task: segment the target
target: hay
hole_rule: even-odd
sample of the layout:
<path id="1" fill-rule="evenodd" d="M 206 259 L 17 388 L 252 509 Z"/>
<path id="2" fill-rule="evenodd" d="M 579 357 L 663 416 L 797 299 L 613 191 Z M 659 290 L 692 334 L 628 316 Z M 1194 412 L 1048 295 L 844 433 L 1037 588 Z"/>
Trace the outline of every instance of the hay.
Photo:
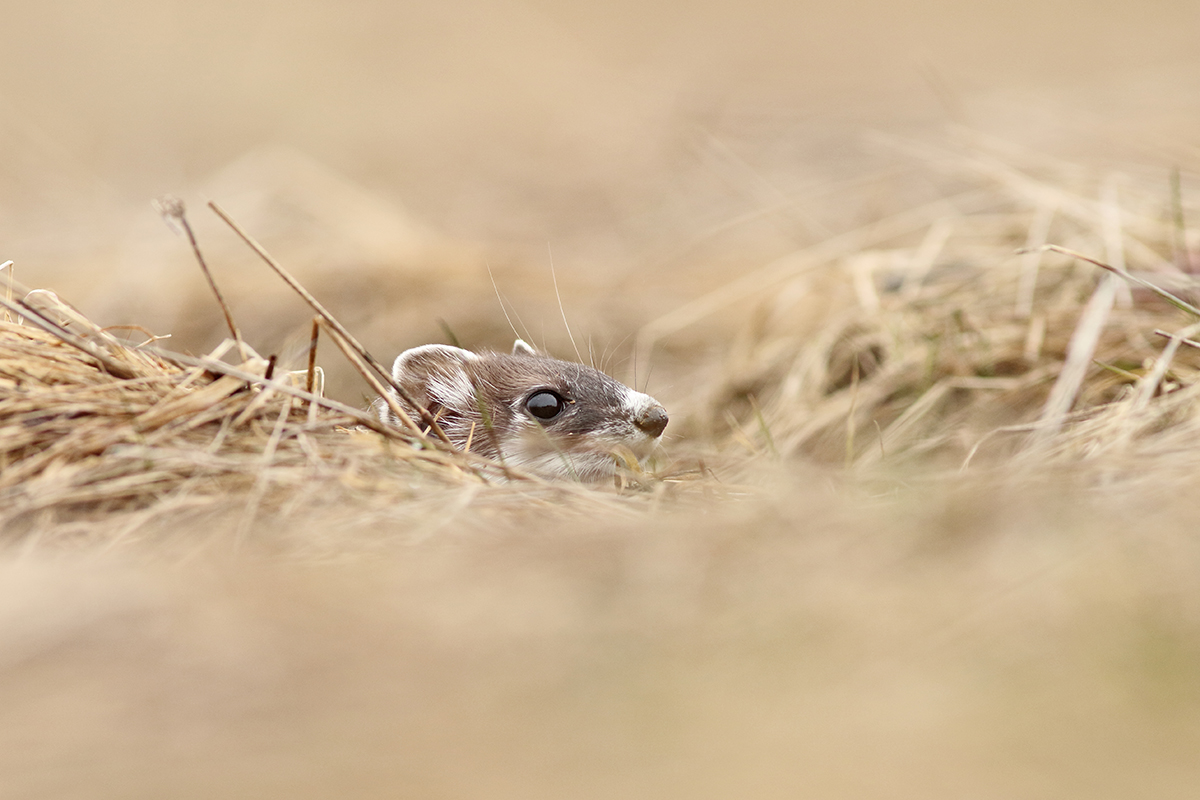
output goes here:
<path id="1" fill-rule="evenodd" d="M 78 530 L 71 524 L 137 513 L 138 528 L 183 508 L 221 514 L 237 508 L 232 527 L 243 537 L 258 514 L 268 511 L 290 514 L 344 506 L 360 519 L 373 507 L 408 504 L 428 518 L 428 504 L 445 509 L 515 503 L 528 509 L 614 507 L 621 499 L 568 484 L 553 484 L 468 452 L 458 452 L 421 429 L 396 429 L 380 422 L 374 415 L 300 388 L 313 385 L 320 368 L 273 376 L 275 364 L 239 339 L 230 339 L 200 359 L 159 349 L 153 336 L 137 345 L 121 341 L 49 291 L 28 289 L 8 279 L 17 299 L 0 298 L 6 316 L 0 320 L 0 529 L 19 533 Z M 382 387 L 346 340 L 321 324 L 378 393 Z M 624 471 L 616 488 L 645 488 L 657 483 L 651 475 Z"/>
<path id="2" fill-rule="evenodd" d="M 1200 316 L 1187 301 L 1197 286 L 1183 211 L 1200 204 L 1163 175 L 1096 175 L 1073 165 L 1057 163 L 961 133 L 943 148 L 891 141 L 889 145 L 919 159 L 925 172 L 952 175 L 955 191 L 929 205 L 909 209 L 775 260 L 645 326 L 638 338 L 643 357 L 689 328 L 736 331 L 690 424 L 693 435 L 710 439 L 720 451 L 740 450 L 752 459 L 799 458 L 852 468 L 854 474 L 894 469 L 1005 466 L 1012 474 L 1101 458 L 1179 454 L 1179 443 L 1195 436 L 1200 357 L 1194 347 L 1168 343 L 1172 334 L 1187 339 Z M 1118 467 L 1131 474 L 1139 470 L 1130 460 Z"/>
<path id="3" fill-rule="evenodd" d="M 414 423 L 409 430 L 388 429 L 365 412 L 307 392 L 313 370 L 269 379 L 272 364 L 238 338 L 200 359 L 160 350 L 152 339 L 137 345 L 120 341 L 49 292 L 13 287 L 0 337 L 0 525 L 50 511 L 60 520 L 158 507 L 244 504 L 240 530 L 262 510 L 348 502 L 352 514 L 372 504 L 425 502 L 439 490 L 462 496 L 441 501 L 450 507 L 501 505 L 548 511 L 652 507 L 665 496 L 728 498 L 744 494 L 764 463 L 803 461 L 848 467 L 845 477 L 912 481 L 914 475 L 987 468 L 1014 482 L 1069 463 L 1105 476 L 1152 481 L 1150 463 L 1182 471 L 1193 465 L 1200 356 L 1195 345 L 1191 238 L 1185 226 L 1197 200 L 1154 176 L 1099 176 L 962 135 L 942 149 L 890 142 L 932 171 L 953 175 L 944 197 L 782 256 L 644 326 L 637 338 L 642 358 L 687 329 L 737 330 L 710 364 L 703 390 L 674 409 L 665 467 L 659 474 L 625 475 L 622 486 L 649 489 L 649 501 L 541 481 L 447 447 Z M 326 331 L 378 394 L 386 377 L 359 342 L 220 209 L 214 208 L 318 313 L 314 328 Z"/>
<path id="4" fill-rule="evenodd" d="M 349 428 L 371 423 L 369 416 L 297 390 L 288 379 L 267 380 L 268 361 L 247 348 L 248 359 L 232 366 L 218 360 L 232 341 L 202 360 L 124 344 L 75 313 L 60 321 L 83 331 L 54 333 L 33 327 L 28 320 L 0 321 L 0 525 L 8 526 L 32 513 L 52 509 L 95 516 L 142 507 L 174 493 L 222 499 L 260 487 L 299 487 L 318 479 L 346 482 L 369 464 L 374 480 L 387 483 L 390 492 L 428 482 L 459 482 L 470 479 L 474 469 L 456 454 L 412 446 L 412 436 L 386 430 L 383 435 L 350 434 Z M 54 301 L 40 314 L 54 324 L 51 314 L 69 309 Z"/>
<path id="5" fill-rule="evenodd" d="M 229 786 L 263 795 L 393 794 L 419 785 L 493 797 L 499 784 L 553 796 L 638 781 L 678 790 L 680 763 L 699 762 L 690 794 L 728 794 L 758 780 L 804 794 L 796 775 L 851 776 L 854 797 L 905 780 L 945 785 L 1020 787 L 1032 751 L 1045 795 L 1062 788 L 1048 762 L 1085 773 L 1084 785 L 1147 786 L 1183 797 L 1194 787 L 1200 599 L 1193 577 L 1200 562 L 1187 490 L 1197 469 L 1196 320 L 1164 297 L 1042 244 L 1064 245 L 1116 267 L 1114 216 L 1126 269 L 1186 300 L 1192 280 L 1154 207 L 1155 185 L 1132 182 L 1119 193 L 1120 215 L 1093 202 L 1090 224 L 985 182 L 785 258 L 643 330 L 644 347 L 696 330 L 710 352 L 692 404 L 664 396 L 672 415 L 669 476 L 645 478 L 650 492 L 617 493 L 530 480 L 494 481 L 503 471 L 405 431 L 382 429 L 367 415 L 306 392 L 308 371 L 266 378 L 271 362 L 233 340 L 201 359 L 120 341 L 45 292 L 17 291 L 0 335 L 0 522 L 9 551 L 2 602 L 11 762 L 3 771 L 48 796 L 112 785 L 115 795 L 229 794 Z M 1102 196 L 1103 178 L 1074 192 Z M 864 780 L 863 763 L 885 764 Z M 87 557 L 62 557 L 75 544 Z"/>

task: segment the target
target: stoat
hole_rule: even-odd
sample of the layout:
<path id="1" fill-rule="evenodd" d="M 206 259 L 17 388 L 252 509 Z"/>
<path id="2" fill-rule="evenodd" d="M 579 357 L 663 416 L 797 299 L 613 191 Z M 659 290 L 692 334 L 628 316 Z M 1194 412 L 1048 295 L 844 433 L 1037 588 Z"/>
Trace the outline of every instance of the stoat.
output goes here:
<path id="1" fill-rule="evenodd" d="M 426 407 L 455 446 L 544 477 L 597 481 L 613 476 L 620 461 L 642 464 L 658 444 L 669 419 L 665 409 L 654 398 L 630 388 L 592 367 L 548 357 L 518 338 L 510 354 L 491 352 L 476 353 L 448 345 L 426 345 L 409 349 L 396 358 L 391 374 L 409 397 Z M 380 397 L 373 406 L 383 421 L 398 426 L 399 420 Z M 404 410 L 417 419 L 420 414 L 391 389 L 390 393 Z"/>

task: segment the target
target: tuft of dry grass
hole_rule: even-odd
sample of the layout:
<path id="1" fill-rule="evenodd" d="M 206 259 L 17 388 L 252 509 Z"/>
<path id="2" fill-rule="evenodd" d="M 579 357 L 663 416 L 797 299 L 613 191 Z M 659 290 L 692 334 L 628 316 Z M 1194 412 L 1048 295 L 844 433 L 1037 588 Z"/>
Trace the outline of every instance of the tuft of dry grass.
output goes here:
<path id="1" fill-rule="evenodd" d="M 375 480 L 387 479 L 394 488 L 464 480 L 471 467 L 453 454 L 411 446 L 411 438 L 391 432 L 369 436 L 350 432 L 347 428 L 372 422 L 367 415 L 298 390 L 287 377 L 272 380 L 265 375 L 270 362 L 247 349 L 248 360 L 229 366 L 218 357 L 233 348 L 233 341 L 201 360 L 125 344 L 75 313 L 55 322 L 59 335 L 35 327 L 25 320 L 0 323 L 0 403 L 3 409 L 0 431 L 0 525 L 11 532 L 32 516 L 50 510 L 96 518 L 184 496 L 217 500 L 256 492 L 273 505 L 279 492 L 318 483 L 326 489 L 363 479 L 363 464 L 374 464 Z M 69 310 L 59 302 L 40 309 L 21 309 L 48 319 Z"/>
<path id="2" fill-rule="evenodd" d="M 1192 305 L 1200 287 L 1192 268 L 1195 255 L 1179 242 L 1194 241 L 1195 232 L 1183 229 L 1183 207 L 1194 212 L 1200 199 L 1155 174 L 1099 174 L 1025 153 L 999 152 L 1002 145 L 962 131 L 945 146 L 888 141 L 931 172 L 952 175 L 958 192 L 781 257 L 646 325 L 638 338 L 643 357 L 704 326 L 733 332 L 702 399 L 690 407 L 689 432 L 725 451 L 740 449 L 753 459 L 802 458 L 850 468 L 851 474 L 913 468 L 966 470 L 973 465 L 1007 466 L 1014 472 L 1098 461 L 1129 474 L 1141 473 L 1144 458 L 1173 456 L 1180 470 L 1193 464 L 1183 443 L 1196 436 L 1200 355 L 1191 341 L 1200 312 Z"/>
<path id="3" fill-rule="evenodd" d="M 410 429 L 391 428 L 366 411 L 320 396 L 320 370 L 310 358 L 309 369 L 278 375 L 274 358 L 264 358 L 242 340 L 216 285 L 209 279 L 234 337 L 199 359 L 159 348 L 156 337 L 137 326 L 122 326 L 146 338 L 137 345 L 101 328 L 51 291 L 26 289 L 8 277 L 7 289 L 14 299 L 0 298 L 6 315 L 0 324 L 0 524 L 10 544 L 25 537 L 27 546 L 89 528 L 104 531 L 163 530 L 162 515 L 234 514 L 232 526 L 241 538 L 261 513 L 278 518 L 311 513 L 313 508 L 348 507 L 354 515 L 372 506 L 409 503 L 423 515 L 430 503 L 439 508 L 515 503 L 528 507 L 608 508 L 623 501 L 621 488 L 651 487 L 653 476 L 626 471 L 617 480 L 618 493 L 599 493 L 574 485 L 552 484 L 468 452 L 459 452 L 410 421 Z M 284 276 L 319 309 L 313 331 L 324 330 L 378 394 L 387 373 L 328 312 L 285 272 Z M 172 214 L 189 231 L 184 216 Z M 668 487 L 659 481 L 656 497 Z"/>

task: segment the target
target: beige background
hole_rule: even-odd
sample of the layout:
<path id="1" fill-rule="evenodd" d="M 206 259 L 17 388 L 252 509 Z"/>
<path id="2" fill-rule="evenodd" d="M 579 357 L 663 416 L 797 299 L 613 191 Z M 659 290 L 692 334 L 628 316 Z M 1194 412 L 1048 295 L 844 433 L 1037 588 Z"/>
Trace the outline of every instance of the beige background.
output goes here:
<path id="1" fill-rule="evenodd" d="M 531 3 L 454 0 L 448 3 L 217 2 L 5 3 L 0 101 L 0 259 L 12 258 L 26 284 L 55 288 L 102 324 L 136 323 L 166 335 L 176 350 L 208 351 L 228 335 L 188 252 L 157 218 L 148 201 L 169 192 L 186 198 L 201 241 L 251 343 L 294 363 L 304 348 L 310 315 L 202 205 L 211 198 L 226 206 L 385 360 L 410 345 L 446 340 L 441 320 L 469 347 L 506 347 L 513 335 L 487 274 L 490 267 L 524 334 L 561 357 L 572 352 L 548 275 L 552 256 L 572 326 L 621 378 L 634 380 L 629 338 L 641 324 L 774 257 L 952 189 L 880 136 L 923 140 L 959 124 L 1071 160 L 1162 171 L 1200 165 L 1200 60 L 1194 52 L 1200 5 L 1192 2 L 1024 2 L 965 5 L 958 2 L 752 3 Z M 358 402 L 363 386 L 339 359 L 326 359 L 332 395 Z M 656 391 L 671 396 L 688 372 L 660 358 Z M 866 194 L 855 187 L 890 170 L 904 174 L 896 190 Z"/>
<path id="2" fill-rule="evenodd" d="M 1200 115 L 1200 71 L 1194 49 L 1200 6 L 1191 2 L 962 2 L 531 3 L 454 0 L 447 3 L 206 2 L 4 3 L 4 65 L 0 75 L 0 132 L 4 152 L 2 240 L 23 256 L 35 232 L 50 250 L 82 235 L 111 236 L 113 221 L 96 217 L 107 203 L 128 203 L 141 214 L 147 199 L 168 191 L 186 194 L 235 159 L 266 146 L 291 145 L 372 190 L 404 203 L 419 219 L 455 237 L 531 241 L 612 238 L 607 247 L 621 253 L 675 234 L 731 191 L 713 174 L 697 177 L 696 129 L 735 143 L 754 168 L 789 189 L 836 172 L 832 163 L 853 157 L 852 127 L 906 130 L 954 119 L 1037 142 L 1049 126 L 1132 148 L 1148 133 L 1186 140 Z"/>

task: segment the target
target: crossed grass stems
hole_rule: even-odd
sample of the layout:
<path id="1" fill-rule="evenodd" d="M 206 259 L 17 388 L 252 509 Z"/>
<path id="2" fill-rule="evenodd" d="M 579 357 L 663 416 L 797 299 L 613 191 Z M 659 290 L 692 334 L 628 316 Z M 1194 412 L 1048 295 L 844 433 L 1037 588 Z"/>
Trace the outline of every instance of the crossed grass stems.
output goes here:
<path id="1" fill-rule="evenodd" d="M 0 426 L 0 507 L 0 527 L 23 519 L 31 530 L 33 516 L 60 511 L 91 516 L 142 507 L 181 493 L 181 487 L 208 484 L 208 492 L 243 489 L 251 476 L 248 506 L 238 527 L 240 539 L 268 492 L 268 474 L 275 466 L 306 466 L 344 474 L 374 470 L 405 483 L 461 486 L 475 484 L 523 485 L 546 496 L 596 497 L 596 493 L 580 485 L 547 481 L 504 462 L 454 447 L 431 413 L 413 400 L 388 372 L 338 320 L 215 203 L 210 207 L 315 310 L 306 370 L 276 375 L 275 358 L 263 359 L 244 340 L 196 242 L 181 201 L 167 198 L 157 204 L 166 221 L 187 236 L 232 336 L 209 355 L 196 357 L 162 349 L 152 333 L 139 345 L 127 345 L 52 292 L 27 288 L 14 279 L 11 262 L 0 265 L 6 288 L 0 292 L 0 332 L 8 342 L 0 356 L 0 388 L 10 397 L 4 426 Z M 317 342 L 322 330 L 401 422 L 401 428 L 382 422 L 376 415 L 323 396 L 323 373 L 316 364 Z M 617 491 L 651 488 L 653 478 L 628 463 L 615 480 Z M 361 430 L 379 434 L 374 446 L 363 446 Z M 397 401 L 392 390 L 420 415 L 415 420 Z M 237 365 L 223 360 L 231 350 L 239 355 Z M 238 432 L 254 429 L 260 435 L 239 437 Z M 217 429 L 207 443 L 199 434 Z M 298 484 L 298 475 L 283 481 Z"/>

